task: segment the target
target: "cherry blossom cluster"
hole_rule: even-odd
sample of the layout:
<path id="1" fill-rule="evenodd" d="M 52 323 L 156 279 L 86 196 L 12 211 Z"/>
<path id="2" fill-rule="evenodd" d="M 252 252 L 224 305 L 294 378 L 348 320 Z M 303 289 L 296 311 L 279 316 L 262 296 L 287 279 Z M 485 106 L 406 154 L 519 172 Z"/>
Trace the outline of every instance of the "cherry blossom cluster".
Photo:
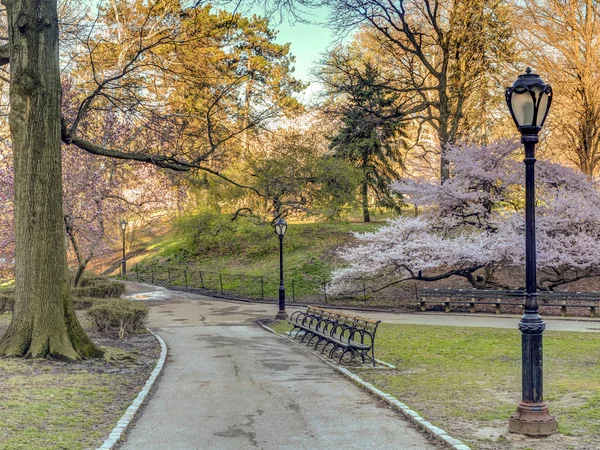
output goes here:
<path id="1" fill-rule="evenodd" d="M 432 281 L 453 276 L 465 277 L 474 287 L 522 287 L 517 280 L 513 285 L 499 285 L 493 275 L 500 266 L 524 264 L 524 171 L 522 150 L 517 142 L 504 140 L 486 146 L 458 145 L 449 150 L 453 177 L 443 184 L 419 180 L 398 180 L 392 187 L 420 209 L 419 217 L 398 217 L 375 232 L 356 235 L 360 244 L 341 253 L 348 266 L 333 273 L 332 290 L 339 294 L 350 291 L 356 287 L 356 280 L 369 280 L 381 287 L 412 279 Z M 549 289 L 581 279 L 600 275 L 600 192 L 597 184 L 580 173 L 564 166 L 546 161 L 539 161 L 536 168 L 538 275 L 539 288 Z"/>

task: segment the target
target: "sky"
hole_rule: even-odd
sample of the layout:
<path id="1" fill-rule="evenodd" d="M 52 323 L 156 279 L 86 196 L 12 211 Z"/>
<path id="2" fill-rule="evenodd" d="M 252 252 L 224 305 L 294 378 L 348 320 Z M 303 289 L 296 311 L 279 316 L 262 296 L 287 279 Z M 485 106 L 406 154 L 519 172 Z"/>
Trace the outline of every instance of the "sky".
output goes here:
<path id="1" fill-rule="evenodd" d="M 320 84 L 316 82 L 311 72 L 333 41 L 333 37 L 331 31 L 323 26 L 300 23 L 291 24 L 285 21 L 280 24 L 273 27 L 278 30 L 277 41 L 280 43 L 290 43 L 290 52 L 296 57 L 294 75 L 303 81 L 311 84 L 303 96 L 305 100 L 308 100 L 314 95 L 318 93 L 321 88 Z M 318 20 L 325 17 L 317 17 Z M 321 9 L 320 13 L 325 13 Z"/>
<path id="2" fill-rule="evenodd" d="M 287 17 L 279 23 L 279 16 L 271 19 L 271 27 L 279 32 L 276 39 L 279 44 L 290 43 L 290 52 L 295 58 L 294 68 L 295 66 L 294 76 L 302 81 L 311 83 L 308 89 L 299 96 L 300 101 L 309 102 L 317 96 L 322 87 L 310 73 L 317 65 L 329 47 L 333 45 L 333 33 L 326 26 L 287 21 Z M 325 7 L 308 11 L 303 17 L 310 21 L 325 21 L 328 11 Z M 264 15 L 264 10 L 258 7 L 252 7 L 249 11 L 237 10 L 245 15 Z M 228 10 L 232 10 L 237 2 L 233 2 L 233 7 L 221 6 Z"/>

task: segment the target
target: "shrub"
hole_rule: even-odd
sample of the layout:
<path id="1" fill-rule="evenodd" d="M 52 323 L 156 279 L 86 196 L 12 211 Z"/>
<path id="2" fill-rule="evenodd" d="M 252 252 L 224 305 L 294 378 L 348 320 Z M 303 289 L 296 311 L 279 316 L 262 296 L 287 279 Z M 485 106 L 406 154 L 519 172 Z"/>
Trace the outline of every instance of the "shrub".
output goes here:
<path id="1" fill-rule="evenodd" d="M 86 285 L 82 287 L 73 288 L 72 291 L 75 297 L 111 298 L 118 298 L 125 292 L 125 285 L 119 281 L 101 280 Z"/>
<path id="2" fill-rule="evenodd" d="M 84 287 L 101 283 L 109 282 L 110 280 L 108 278 L 99 276 L 94 274 L 86 273 L 84 273 L 84 274 L 80 280 L 78 288 L 79 287 Z"/>
<path id="3" fill-rule="evenodd" d="M 15 298 L 14 293 L 4 292 L 0 294 L 0 314 L 2 314 L 8 312 L 12 312 L 14 308 Z"/>
<path id="4" fill-rule="evenodd" d="M 97 298 L 83 297 L 74 297 L 73 299 L 73 303 L 75 310 L 87 310 L 91 308 L 98 300 Z"/>
<path id="5" fill-rule="evenodd" d="M 97 331 L 103 332 L 112 329 L 118 329 L 121 339 L 125 334 L 144 330 L 148 312 L 148 307 L 141 303 L 135 301 L 123 299 L 111 299 L 113 300 L 95 301 L 87 313 L 91 320 L 92 324 Z"/>

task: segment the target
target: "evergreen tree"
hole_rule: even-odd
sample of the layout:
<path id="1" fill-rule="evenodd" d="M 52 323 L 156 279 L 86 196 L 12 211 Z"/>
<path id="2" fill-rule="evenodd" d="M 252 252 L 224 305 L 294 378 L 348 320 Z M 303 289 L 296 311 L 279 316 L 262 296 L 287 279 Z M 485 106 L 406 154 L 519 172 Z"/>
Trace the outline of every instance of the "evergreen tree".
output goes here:
<path id="1" fill-rule="evenodd" d="M 398 146 L 402 136 L 402 115 L 396 106 L 398 96 L 381 84 L 378 69 L 368 61 L 362 69 L 354 69 L 346 83 L 338 84 L 338 88 L 346 94 L 347 101 L 338 111 L 342 124 L 338 134 L 331 138 L 330 149 L 334 150 L 336 156 L 349 162 L 362 171 L 361 193 L 364 222 L 370 222 L 369 201 L 369 190 L 374 193 L 380 205 L 390 207 L 398 207 L 398 201 L 393 196 L 389 188 L 390 183 L 399 177 L 398 169 L 403 166 Z"/>

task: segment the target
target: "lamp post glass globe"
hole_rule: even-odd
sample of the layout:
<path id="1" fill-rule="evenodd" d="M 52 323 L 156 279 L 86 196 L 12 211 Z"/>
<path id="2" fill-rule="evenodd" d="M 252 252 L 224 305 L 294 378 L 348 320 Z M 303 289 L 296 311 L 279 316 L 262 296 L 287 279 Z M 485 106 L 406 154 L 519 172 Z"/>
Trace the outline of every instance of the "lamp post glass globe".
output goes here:
<path id="1" fill-rule="evenodd" d="M 552 100 L 552 89 L 550 85 L 544 83 L 540 76 L 531 72 L 531 68 L 527 68 L 526 74 L 519 75 L 512 87 L 507 88 L 505 94 L 508 107 L 512 117 L 519 131 L 527 133 L 533 133 L 537 134 L 541 129 L 547 117 Z"/>
<path id="2" fill-rule="evenodd" d="M 282 218 L 278 218 L 275 222 L 274 227 L 275 225 L 275 232 L 276 232 L 278 236 L 283 237 L 285 234 L 287 230 L 287 222 Z"/>
<path id="3" fill-rule="evenodd" d="M 521 141 L 524 145 L 525 153 L 525 251 L 525 276 L 526 286 L 524 300 L 524 314 L 519 323 L 519 329 L 522 334 L 522 399 L 513 415 L 509 418 L 509 431 L 519 434 L 538 437 L 547 436 L 556 433 L 558 427 L 555 417 L 550 415 L 547 404 L 543 400 L 543 332 L 546 326 L 539 314 L 539 307 L 537 299 L 535 219 L 535 146 L 538 141 L 538 135 L 547 117 L 552 100 L 552 88 L 528 68 L 525 74 L 519 76 L 513 85 L 506 89 L 505 96 L 510 113 L 521 135 Z"/>
<path id="4" fill-rule="evenodd" d="M 287 230 L 287 225 L 286 221 L 282 218 L 278 218 L 274 223 L 275 231 L 279 238 L 280 245 L 279 246 L 280 268 L 279 300 L 279 308 L 278 312 L 276 316 L 276 320 L 286 320 L 288 316 L 285 310 L 285 291 L 283 269 L 283 239 L 285 234 Z"/>

